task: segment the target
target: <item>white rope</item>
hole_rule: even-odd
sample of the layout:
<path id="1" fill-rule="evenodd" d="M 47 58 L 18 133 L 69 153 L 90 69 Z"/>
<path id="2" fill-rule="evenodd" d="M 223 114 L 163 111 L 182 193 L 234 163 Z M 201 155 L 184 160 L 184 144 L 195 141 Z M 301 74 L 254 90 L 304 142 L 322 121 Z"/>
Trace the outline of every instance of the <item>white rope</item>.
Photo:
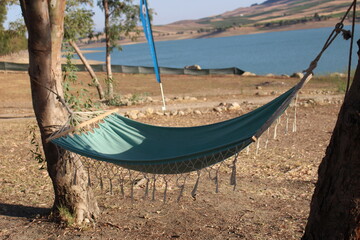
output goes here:
<path id="1" fill-rule="evenodd" d="M 159 83 L 160 87 L 161 93 L 163 105 L 162 108 L 163 111 L 166 111 L 166 106 L 164 93 L 162 84 L 160 81 L 160 85 Z"/>

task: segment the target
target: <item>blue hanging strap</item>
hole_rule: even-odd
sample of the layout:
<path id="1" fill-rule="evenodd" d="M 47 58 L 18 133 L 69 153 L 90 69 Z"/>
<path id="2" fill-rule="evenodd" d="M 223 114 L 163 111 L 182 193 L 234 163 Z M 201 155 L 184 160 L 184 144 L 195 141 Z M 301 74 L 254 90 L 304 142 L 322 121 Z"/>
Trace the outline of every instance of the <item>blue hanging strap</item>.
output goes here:
<path id="1" fill-rule="evenodd" d="M 152 58 L 154 66 L 154 70 L 156 75 L 156 78 L 157 82 L 161 83 L 161 80 L 159 70 L 157 57 L 155 47 L 152 31 L 150 19 L 148 12 L 147 0 L 140 0 L 140 16 L 142 23 L 145 35 L 149 45 Z"/>
<path id="2" fill-rule="evenodd" d="M 163 104 L 162 109 L 164 112 L 166 109 L 166 107 L 164 94 L 163 87 L 161 81 L 160 74 L 157 57 L 155 47 L 152 31 L 150 19 L 148 12 L 147 0 L 140 0 L 140 16 L 144 30 L 145 35 L 149 45 L 152 58 L 154 66 L 154 70 L 156 77 L 157 82 L 160 84 L 160 87 L 162 99 Z"/>

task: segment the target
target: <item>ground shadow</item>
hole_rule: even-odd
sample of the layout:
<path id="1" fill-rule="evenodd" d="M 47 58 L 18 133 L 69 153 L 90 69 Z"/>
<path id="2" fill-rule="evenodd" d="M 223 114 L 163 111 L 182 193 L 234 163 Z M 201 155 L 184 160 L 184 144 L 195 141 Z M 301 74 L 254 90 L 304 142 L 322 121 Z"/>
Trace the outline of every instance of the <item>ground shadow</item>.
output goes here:
<path id="1" fill-rule="evenodd" d="M 51 208 L 43 208 L 27 206 L 12 204 L 10 204 L 0 203 L 0 215 L 8 216 L 13 217 L 32 218 L 38 215 L 42 216 L 50 213 Z"/>

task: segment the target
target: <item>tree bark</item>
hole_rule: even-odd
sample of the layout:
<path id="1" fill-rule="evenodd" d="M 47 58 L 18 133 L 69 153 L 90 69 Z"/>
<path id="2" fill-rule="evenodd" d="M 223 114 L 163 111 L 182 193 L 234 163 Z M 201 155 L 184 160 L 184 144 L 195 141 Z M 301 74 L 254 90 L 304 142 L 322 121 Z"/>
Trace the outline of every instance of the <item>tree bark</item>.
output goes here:
<path id="1" fill-rule="evenodd" d="M 304 235 L 302 240 L 324 239 L 328 240 L 351 239 L 360 239 L 360 137 L 360 62 L 358 62 L 356 71 L 351 88 L 345 98 L 339 114 L 337 122 L 329 145 L 326 151 L 326 154 L 321 163 L 318 172 L 318 179 L 312 200 L 310 213 Z"/>
<path id="2" fill-rule="evenodd" d="M 96 88 L 98 92 L 99 99 L 102 100 L 105 98 L 103 89 L 96 75 L 91 66 L 81 52 L 75 41 L 70 40 L 69 43 L 74 49 L 85 66 L 89 73 Z"/>
<path id="3" fill-rule="evenodd" d="M 103 4 L 105 16 L 105 28 L 106 48 L 106 62 L 107 78 L 106 83 L 107 81 L 108 91 L 108 96 L 109 100 L 114 98 L 113 91 L 113 76 L 111 66 L 111 53 L 110 28 L 110 12 L 108 2 L 108 0 L 103 0 Z"/>
<path id="4" fill-rule="evenodd" d="M 29 73 L 31 84 L 32 100 L 34 110 L 41 134 L 44 152 L 46 157 L 48 173 L 52 181 L 55 195 L 55 199 L 53 207 L 53 213 L 58 213 L 60 208 L 66 207 L 70 212 L 74 214 L 76 223 L 81 224 L 85 219 L 92 220 L 99 214 L 99 209 L 91 189 L 87 183 L 87 176 L 80 161 L 75 159 L 73 154 L 57 148 L 54 144 L 44 141 L 66 121 L 68 115 L 64 108 L 57 99 L 57 97 L 63 97 L 62 85 L 61 58 L 61 47 L 63 32 L 63 21 L 65 5 L 66 0 L 54 0 L 50 2 L 39 0 L 20 0 L 22 11 L 28 30 L 29 38 L 28 42 L 29 56 Z"/>

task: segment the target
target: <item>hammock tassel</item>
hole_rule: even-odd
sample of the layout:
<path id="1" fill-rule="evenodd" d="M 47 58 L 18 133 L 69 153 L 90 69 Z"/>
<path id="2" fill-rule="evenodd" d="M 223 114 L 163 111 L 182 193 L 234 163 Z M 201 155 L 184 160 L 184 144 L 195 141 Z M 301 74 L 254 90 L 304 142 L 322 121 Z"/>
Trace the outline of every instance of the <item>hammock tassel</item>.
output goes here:
<path id="1" fill-rule="evenodd" d="M 219 193 L 219 183 L 218 176 L 218 172 L 217 170 L 216 175 L 214 180 L 215 184 L 216 188 L 215 187 L 215 192 L 218 193 Z"/>
<path id="2" fill-rule="evenodd" d="M 212 177 L 212 170 L 211 172 L 212 168 L 213 167 L 210 167 L 208 172 L 209 174 L 209 179 L 212 181 L 214 181 L 215 187 L 215 193 L 219 193 L 219 172 L 220 168 L 222 165 L 222 163 L 220 163 L 215 171 L 215 175 L 216 176 Z"/>
<path id="3" fill-rule="evenodd" d="M 113 179 L 109 178 L 110 190 L 110 194 L 113 195 L 113 187 L 112 180 Z"/>
<path id="4" fill-rule="evenodd" d="M 294 115 L 293 130 L 291 131 L 296 132 L 297 132 L 297 109 L 298 95 L 296 95 L 295 100 L 294 106 L 295 105 Z"/>
<path id="5" fill-rule="evenodd" d="M 276 139 L 277 137 L 277 129 L 280 122 L 280 119 L 277 119 L 276 122 L 274 129 L 274 134 L 273 139 Z"/>
<path id="6" fill-rule="evenodd" d="M 167 195 L 168 185 L 168 181 L 165 176 L 163 178 L 165 183 L 165 187 L 164 191 L 163 202 L 166 203 Z"/>
<path id="7" fill-rule="evenodd" d="M 177 202 L 179 202 L 183 194 L 185 186 L 185 184 L 184 184 L 180 186 L 180 190 L 179 195 L 177 199 Z"/>
<path id="8" fill-rule="evenodd" d="M 260 138 L 259 138 L 256 145 L 256 151 L 255 155 L 258 155 L 260 147 Z"/>
<path id="9" fill-rule="evenodd" d="M 287 111 L 285 111 L 286 121 L 285 134 L 288 134 L 289 126 L 289 117 Z"/>
<path id="10" fill-rule="evenodd" d="M 196 199 L 196 194 L 198 187 L 200 179 L 200 171 L 197 171 L 197 176 L 198 176 L 195 184 L 193 189 L 191 193 L 191 195 L 195 201 Z"/>
<path id="11" fill-rule="evenodd" d="M 100 187 L 102 193 L 103 191 L 104 186 L 103 181 L 102 174 L 100 174 Z"/>
<path id="12" fill-rule="evenodd" d="M 90 168 L 87 168 L 88 182 L 88 186 L 91 187 L 92 187 L 91 179 L 90 174 Z"/>
<path id="13" fill-rule="evenodd" d="M 73 185 L 77 185 L 77 170 L 78 169 L 74 168 L 74 172 Z"/>
<path id="14" fill-rule="evenodd" d="M 230 185 L 233 186 L 233 190 L 235 191 L 237 183 L 236 178 L 237 173 L 236 168 L 237 159 L 238 157 L 238 153 L 236 153 L 234 158 L 232 168 L 232 172 L 230 178 Z"/>
<path id="15" fill-rule="evenodd" d="M 153 182 L 152 197 L 152 201 L 155 201 L 156 185 L 156 175 L 154 174 L 153 178 Z"/>
<path id="16" fill-rule="evenodd" d="M 266 139 L 264 148 L 267 149 L 268 144 L 269 140 L 270 130 L 268 127 L 267 132 L 267 138 Z"/>
<path id="17" fill-rule="evenodd" d="M 131 184 L 130 195 L 132 201 L 134 201 L 134 190 L 135 180 L 131 180 Z"/>
<path id="18" fill-rule="evenodd" d="M 144 199 L 147 199 L 148 198 L 149 190 L 149 184 L 150 180 L 146 175 L 144 176 L 146 180 L 145 187 Z"/>
<path id="19" fill-rule="evenodd" d="M 120 191 L 122 198 L 126 197 L 125 196 L 124 185 L 124 179 L 120 177 L 119 179 Z"/>

